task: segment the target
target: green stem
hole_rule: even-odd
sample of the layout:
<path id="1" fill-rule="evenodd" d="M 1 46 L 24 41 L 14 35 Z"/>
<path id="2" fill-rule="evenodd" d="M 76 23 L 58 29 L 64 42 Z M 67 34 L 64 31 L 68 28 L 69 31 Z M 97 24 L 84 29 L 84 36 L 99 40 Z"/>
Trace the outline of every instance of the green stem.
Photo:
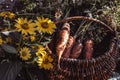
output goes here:
<path id="1" fill-rule="evenodd" d="M 81 41 L 82 41 L 84 37 L 84 35 L 85 35 L 87 30 L 92 23 L 92 20 L 91 22 L 84 26 L 84 27 L 81 32 L 78 33 L 78 35 L 82 34 L 81 39 L 80 37 Z"/>
<path id="2" fill-rule="evenodd" d="M 5 25 L 8 25 L 8 29 L 12 28 L 11 27 L 10 21 L 6 19 L 4 19 L 4 22 L 8 23 Z"/>
<path id="3" fill-rule="evenodd" d="M 30 46 L 39 46 L 39 44 L 35 43 L 37 44 L 34 44 L 24 43 L 25 45 Z"/>
<path id="4" fill-rule="evenodd" d="M 42 42 L 41 41 L 43 38 L 45 34 L 43 32 L 38 42 Z"/>
<path id="5" fill-rule="evenodd" d="M 28 15 L 33 16 L 37 16 L 35 15 L 39 16 L 39 14 L 31 13 L 26 13 L 22 14 L 17 14 L 19 17 L 19 15 L 22 16 L 20 15 L 24 16 Z"/>
<path id="6" fill-rule="evenodd" d="M 8 29 L 12 28 L 11 27 L 11 25 L 9 21 L 7 21 L 8 25 Z"/>
<path id="7" fill-rule="evenodd" d="M 18 48 L 19 51 L 21 47 L 22 38 L 22 34 L 20 34 L 20 38 Z"/>

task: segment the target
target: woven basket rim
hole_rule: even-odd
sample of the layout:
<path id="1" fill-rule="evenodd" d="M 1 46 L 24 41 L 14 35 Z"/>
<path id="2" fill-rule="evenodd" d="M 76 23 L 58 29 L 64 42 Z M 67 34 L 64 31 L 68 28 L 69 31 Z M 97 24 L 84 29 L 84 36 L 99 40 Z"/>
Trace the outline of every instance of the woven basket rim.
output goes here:
<path id="1" fill-rule="evenodd" d="M 95 22 L 102 25 L 106 28 L 112 32 L 114 32 L 114 28 L 113 30 L 112 27 L 109 26 L 103 22 L 97 19 L 89 17 L 83 16 L 75 16 L 71 17 L 68 17 L 61 20 L 55 22 L 55 24 L 65 23 L 66 22 L 78 20 L 86 20 Z"/>

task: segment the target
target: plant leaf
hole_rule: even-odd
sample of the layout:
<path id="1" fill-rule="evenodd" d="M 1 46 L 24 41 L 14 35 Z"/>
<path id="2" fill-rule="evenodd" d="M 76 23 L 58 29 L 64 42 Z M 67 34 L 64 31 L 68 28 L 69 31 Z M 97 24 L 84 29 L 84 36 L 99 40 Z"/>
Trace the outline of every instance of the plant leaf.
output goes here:
<path id="1" fill-rule="evenodd" d="M 3 31 L 5 32 L 0 32 L 3 34 L 7 36 L 13 31 Z"/>
<path id="2" fill-rule="evenodd" d="M 3 80 L 15 80 L 18 74 L 22 68 L 22 66 L 20 62 L 4 62 L 0 64 L 0 79 Z"/>
<path id="3" fill-rule="evenodd" d="M 1 46 L 5 52 L 16 54 L 17 52 L 17 51 L 14 47 L 7 44 L 2 44 Z"/>
<path id="4" fill-rule="evenodd" d="M 52 38 L 46 37 L 44 37 L 45 40 L 50 41 L 51 39 Z"/>
<path id="5" fill-rule="evenodd" d="M 47 41 L 45 42 L 41 42 L 41 44 L 45 46 L 45 45 L 49 43 L 51 41 Z"/>

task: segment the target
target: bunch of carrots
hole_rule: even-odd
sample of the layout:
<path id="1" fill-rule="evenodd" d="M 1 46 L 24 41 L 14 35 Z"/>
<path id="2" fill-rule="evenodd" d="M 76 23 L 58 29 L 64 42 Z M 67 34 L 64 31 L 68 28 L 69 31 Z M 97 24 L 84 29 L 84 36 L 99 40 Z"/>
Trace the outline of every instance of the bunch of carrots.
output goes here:
<path id="1" fill-rule="evenodd" d="M 51 50 L 54 51 L 55 51 L 55 52 L 58 57 L 58 66 L 60 69 L 60 61 L 61 57 L 66 58 L 71 58 L 76 59 L 81 56 L 82 53 L 84 59 L 91 59 L 93 55 L 93 40 L 89 38 L 90 39 L 86 39 L 83 43 L 81 40 L 81 39 L 76 38 L 78 37 L 77 33 L 78 34 L 80 30 L 79 29 L 81 28 L 78 28 L 78 29 L 74 35 L 75 36 L 71 36 L 70 33 L 70 24 L 66 22 L 66 24 L 65 22 L 59 31 L 58 30 L 56 37 L 57 35 L 57 39 L 56 40 L 51 42 L 50 45 L 52 42 L 52 46 L 49 47 L 53 47 L 54 44 L 55 49 Z M 84 24 L 82 24 L 78 27 L 80 27 Z M 87 26 L 88 27 L 91 25 Z"/>

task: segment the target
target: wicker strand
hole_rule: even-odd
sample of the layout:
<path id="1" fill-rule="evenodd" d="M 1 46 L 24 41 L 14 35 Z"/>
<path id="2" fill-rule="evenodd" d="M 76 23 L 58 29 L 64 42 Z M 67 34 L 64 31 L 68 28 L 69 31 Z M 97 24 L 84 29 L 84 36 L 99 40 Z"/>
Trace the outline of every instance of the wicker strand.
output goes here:
<path id="1" fill-rule="evenodd" d="M 82 16 L 75 16 L 73 17 L 69 17 L 56 22 L 54 23 L 57 24 L 62 23 L 75 20 L 81 20 L 79 19 L 86 20 L 93 21 L 97 23 L 101 24 L 111 31 L 113 32 L 114 30 L 112 28 L 101 21 L 99 20 L 88 17 Z"/>

